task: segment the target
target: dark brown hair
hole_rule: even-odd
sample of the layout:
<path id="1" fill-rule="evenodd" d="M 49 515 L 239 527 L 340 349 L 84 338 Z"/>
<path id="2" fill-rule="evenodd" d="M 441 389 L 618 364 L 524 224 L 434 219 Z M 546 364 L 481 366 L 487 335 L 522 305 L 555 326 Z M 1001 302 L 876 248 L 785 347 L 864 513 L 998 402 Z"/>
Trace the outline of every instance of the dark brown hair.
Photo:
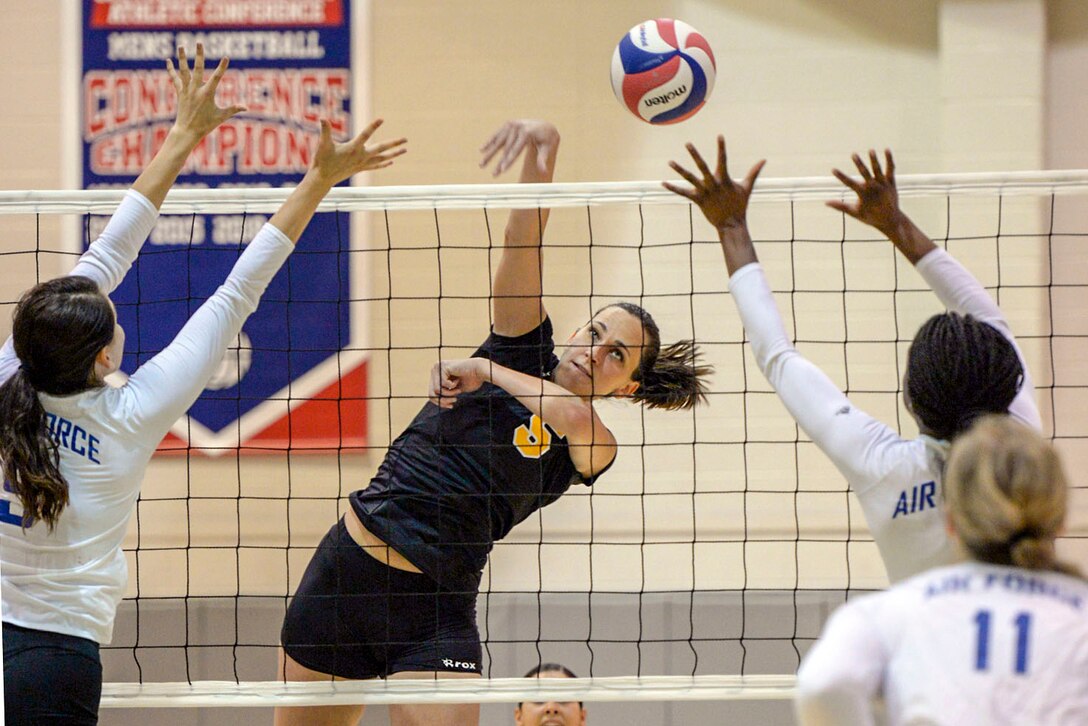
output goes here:
<path id="1" fill-rule="evenodd" d="M 69 499 L 68 486 L 59 469 L 59 453 L 56 441 L 50 435 L 45 411 L 38 397 L 39 392 L 57 396 L 73 394 L 95 386 L 94 367 L 96 355 L 113 340 L 115 317 L 111 305 L 92 280 L 81 276 L 66 276 L 42 283 L 25 292 L 15 308 L 13 323 L 14 350 L 21 363 L 20 367 L 0 388 L 0 460 L 7 482 L 22 504 L 24 527 L 43 519 L 51 531 Z"/>
<path id="2" fill-rule="evenodd" d="M 650 314 L 640 306 L 629 302 L 616 302 L 598 311 L 613 307 L 623 310 L 639 320 L 645 335 L 640 359 L 631 379 L 641 384 L 631 396 L 632 399 L 649 407 L 670 410 L 689 409 L 698 403 L 706 401 L 706 379 L 713 370 L 711 366 L 700 364 L 701 352 L 693 340 L 682 340 L 662 348 L 659 328 Z"/>

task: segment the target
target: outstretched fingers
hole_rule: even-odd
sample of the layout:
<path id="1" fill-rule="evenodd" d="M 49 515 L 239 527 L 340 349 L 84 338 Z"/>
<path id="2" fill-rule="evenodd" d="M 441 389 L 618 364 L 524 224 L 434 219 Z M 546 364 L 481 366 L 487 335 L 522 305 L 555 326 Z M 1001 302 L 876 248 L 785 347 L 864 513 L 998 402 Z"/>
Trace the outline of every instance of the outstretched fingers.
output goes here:
<path id="1" fill-rule="evenodd" d="M 177 93 L 182 91 L 183 87 L 181 79 L 178 73 L 175 69 L 172 59 L 167 58 L 165 62 L 168 75 Z"/>
<path id="2" fill-rule="evenodd" d="M 183 46 L 177 46 L 178 74 L 182 82 L 183 86 L 188 85 L 191 79 L 191 73 L 188 64 L 186 52 Z"/>
<path id="3" fill-rule="evenodd" d="M 706 186 L 713 182 L 715 178 L 708 166 L 693 144 L 687 143 L 686 148 L 696 164 L 699 170 L 703 175 L 703 181 Z M 724 140 L 723 145 L 719 147 L 721 154 L 724 154 Z M 724 156 L 719 162 L 724 169 Z"/>
<path id="4" fill-rule="evenodd" d="M 824 203 L 830 208 L 855 218 L 858 218 L 858 204 L 850 204 L 840 200 L 830 200 Z"/>
<path id="5" fill-rule="evenodd" d="M 749 171 L 741 185 L 745 192 L 745 193 L 750 195 L 754 187 L 756 181 L 766 163 L 766 158 L 756 163 Z"/>
<path id="6" fill-rule="evenodd" d="M 726 148 L 724 135 L 719 134 L 717 138 L 717 150 L 718 154 L 717 175 L 717 179 L 725 179 L 728 177 Z"/>
<path id="7" fill-rule="evenodd" d="M 856 181 L 837 168 L 832 169 L 832 173 L 838 180 L 857 194 L 861 194 L 863 188 L 862 184 Z"/>
<path id="8" fill-rule="evenodd" d="M 680 187 L 670 182 L 662 182 L 662 186 L 667 190 L 681 196 L 686 198 L 695 203 L 698 203 L 700 196 L 698 192 L 694 189 L 684 187 Z"/>
<path id="9" fill-rule="evenodd" d="M 869 169 L 861 158 L 857 153 L 852 154 L 852 159 L 863 180 L 867 182 L 872 180 L 872 176 Z"/>
<path id="10" fill-rule="evenodd" d="M 879 159 L 875 150 L 869 149 L 869 156 L 870 164 L 874 178 L 878 181 L 885 182 L 885 176 Z"/>
<path id="11" fill-rule="evenodd" d="M 384 123 L 384 119 L 380 118 L 376 118 L 361 131 L 351 143 L 364 145 L 371 137 L 378 128 Z M 327 128 L 331 137 L 331 127 L 327 119 L 322 119 L 322 125 L 323 135 Z"/>
<path id="12" fill-rule="evenodd" d="M 523 128 L 518 128 L 511 143 L 507 147 L 505 153 L 496 167 L 494 173 L 496 175 L 503 173 L 512 166 L 524 148 L 528 140 L 528 136 Z"/>
<path id="13" fill-rule="evenodd" d="M 669 166 L 682 177 L 691 184 L 698 189 L 703 187 L 704 183 L 693 173 L 674 161 L 670 161 Z"/>
<path id="14" fill-rule="evenodd" d="M 211 92 L 214 93 L 229 66 L 229 58 L 223 56 L 218 63 L 208 82 Z"/>
<path id="15" fill-rule="evenodd" d="M 204 81 L 205 60 L 203 44 L 198 42 L 196 46 L 196 54 L 193 67 L 193 78 L 198 86 L 202 85 Z"/>

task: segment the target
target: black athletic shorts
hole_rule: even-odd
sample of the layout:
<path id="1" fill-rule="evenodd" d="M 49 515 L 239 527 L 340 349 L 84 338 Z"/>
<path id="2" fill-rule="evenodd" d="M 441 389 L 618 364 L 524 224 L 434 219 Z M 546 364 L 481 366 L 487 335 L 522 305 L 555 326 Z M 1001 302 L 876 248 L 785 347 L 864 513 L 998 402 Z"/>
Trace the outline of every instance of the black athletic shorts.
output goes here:
<path id="1" fill-rule="evenodd" d="M 442 590 L 430 576 L 391 568 L 370 555 L 351 538 L 342 519 L 325 535 L 309 564 L 288 609 L 280 638 L 287 654 L 298 663 L 318 672 L 354 679 L 375 678 L 406 671 L 481 673 L 482 652 L 475 612 L 476 593 L 454 593 Z"/>
<path id="2" fill-rule="evenodd" d="M 3 649 L 3 679 L 5 722 L 7 726 L 90 726 L 98 723 L 98 713 L 102 687 L 102 669 L 98 644 L 94 641 L 74 636 L 26 628 L 4 622 L 2 627 Z"/>

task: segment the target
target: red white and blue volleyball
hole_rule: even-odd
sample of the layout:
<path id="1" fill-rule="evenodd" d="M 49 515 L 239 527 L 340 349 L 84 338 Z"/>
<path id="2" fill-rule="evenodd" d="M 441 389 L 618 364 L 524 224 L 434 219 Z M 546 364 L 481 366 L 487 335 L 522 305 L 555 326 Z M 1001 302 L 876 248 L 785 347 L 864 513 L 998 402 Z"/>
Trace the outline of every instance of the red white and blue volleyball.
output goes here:
<path id="1" fill-rule="evenodd" d="M 613 90 L 620 102 L 641 120 L 657 125 L 677 123 L 691 117 L 703 107 L 714 85 L 716 70 L 714 55 L 705 37 L 687 23 L 672 19 L 647 20 L 632 28 L 621 40 L 614 51 L 611 70 Z"/>

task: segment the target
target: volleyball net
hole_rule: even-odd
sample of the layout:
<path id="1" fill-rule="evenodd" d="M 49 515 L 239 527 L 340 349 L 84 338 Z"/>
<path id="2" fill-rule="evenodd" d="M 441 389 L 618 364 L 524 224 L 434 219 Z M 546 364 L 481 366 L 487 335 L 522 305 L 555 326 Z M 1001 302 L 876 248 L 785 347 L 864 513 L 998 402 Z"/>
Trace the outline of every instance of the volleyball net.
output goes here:
<path id="1" fill-rule="evenodd" d="M 689 204 L 652 183 L 336 188 L 321 205 L 336 235 L 297 250 L 262 302 L 274 322 L 248 323 L 198 410 L 177 425 L 148 471 L 126 546 L 131 579 L 110 646 L 104 648 L 105 707 L 541 700 L 556 693 L 566 700 L 784 698 L 791 692 L 792 674 L 832 609 L 852 595 L 885 586 L 884 568 L 844 480 L 793 422 L 750 358 L 715 234 Z M 604 400 L 597 409 L 620 443 L 616 465 L 591 488 L 577 487 L 518 526 L 491 554 L 478 603 L 485 680 L 472 682 L 276 684 L 276 651 L 283 614 L 318 540 L 345 510 L 347 494 L 366 485 L 388 446 L 425 402 L 429 369 L 438 359 L 469 356 L 490 330 L 491 284 L 509 208 L 552 208 L 544 245 L 544 300 L 560 342 L 605 303 L 630 299 L 653 313 L 665 342 L 694 337 L 714 368 L 708 404 L 687 412 L 652 411 Z M 1088 491 L 1075 475 L 1088 465 L 1088 320 L 1082 312 L 1088 280 L 1088 172 L 901 177 L 902 205 L 928 234 L 964 263 L 996 297 L 1013 326 L 1036 383 L 1044 423 L 1074 475 L 1072 518 L 1060 548 L 1071 560 L 1088 560 Z M 914 332 L 941 304 L 887 240 L 824 206 L 845 192 L 833 179 L 761 180 L 749 211 L 750 227 L 781 312 L 799 348 L 833 378 L 858 406 L 910 436 L 917 432 L 900 403 L 903 361 Z M 223 278 L 242 248 L 289 192 L 283 189 L 174 190 L 117 303 L 127 329 L 126 370 L 154 354 Z M 0 211 L 7 224 L 4 317 L 26 286 L 67 271 L 124 192 L 102 190 L 81 192 L 0 192 Z M 542 685 L 515 679 L 533 665 L 561 661 L 584 678 Z M 271 381 L 249 384 L 270 369 Z"/>

